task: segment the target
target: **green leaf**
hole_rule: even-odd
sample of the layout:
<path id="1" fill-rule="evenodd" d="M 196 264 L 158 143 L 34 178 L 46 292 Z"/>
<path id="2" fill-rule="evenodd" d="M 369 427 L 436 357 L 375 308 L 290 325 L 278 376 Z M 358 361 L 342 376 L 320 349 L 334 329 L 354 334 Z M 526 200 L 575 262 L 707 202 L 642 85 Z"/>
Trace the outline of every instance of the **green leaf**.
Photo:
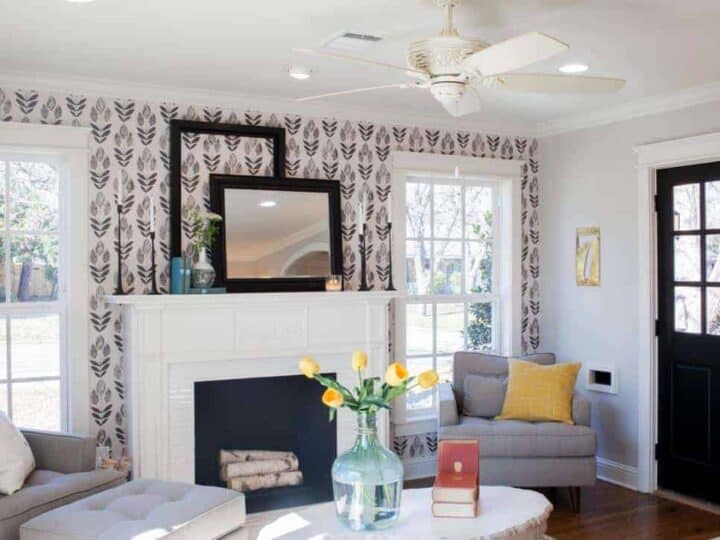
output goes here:
<path id="1" fill-rule="evenodd" d="M 336 409 L 334 408 L 329 408 L 329 422 L 333 422 L 335 418 L 336 413 Z"/>

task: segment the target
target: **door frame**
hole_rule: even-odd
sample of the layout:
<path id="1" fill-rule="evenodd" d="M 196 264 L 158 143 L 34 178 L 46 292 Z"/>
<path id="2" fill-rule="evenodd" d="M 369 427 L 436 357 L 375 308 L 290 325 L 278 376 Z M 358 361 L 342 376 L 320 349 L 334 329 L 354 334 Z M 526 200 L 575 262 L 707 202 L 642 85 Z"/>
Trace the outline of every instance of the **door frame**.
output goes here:
<path id="1" fill-rule="evenodd" d="M 655 322 L 658 316 L 657 250 L 658 244 L 655 202 L 657 180 L 656 173 L 657 169 L 720 161 L 720 132 L 635 146 L 638 196 L 638 279 L 639 283 L 638 318 L 638 490 L 651 494 L 657 490 L 657 462 L 655 458 L 655 448 L 658 432 L 658 341 L 655 330 Z"/>

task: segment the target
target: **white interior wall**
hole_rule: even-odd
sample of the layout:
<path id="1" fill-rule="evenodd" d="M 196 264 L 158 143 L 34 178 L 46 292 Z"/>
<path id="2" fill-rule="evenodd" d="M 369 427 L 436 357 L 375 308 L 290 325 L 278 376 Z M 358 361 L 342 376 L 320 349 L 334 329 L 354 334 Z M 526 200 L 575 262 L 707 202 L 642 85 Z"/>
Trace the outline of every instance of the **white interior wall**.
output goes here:
<path id="1" fill-rule="evenodd" d="M 593 424 L 599 435 L 599 456 L 607 463 L 624 465 L 628 472 L 637 466 L 637 360 L 638 350 L 637 319 L 638 315 L 637 234 L 638 227 L 636 158 L 632 148 L 636 145 L 720 131 L 720 103 L 713 103 L 544 138 L 540 143 L 542 167 L 540 186 L 543 214 L 541 222 L 542 300 L 543 316 L 541 320 L 542 350 L 557 352 L 559 361 L 580 361 L 585 365 L 578 385 L 593 402 Z M 599 226 L 601 230 L 601 287 L 576 287 L 574 270 L 575 229 L 582 226 Z M 614 365 L 619 379 L 618 395 L 585 391 L 585 367 L 592 364 Z"/>

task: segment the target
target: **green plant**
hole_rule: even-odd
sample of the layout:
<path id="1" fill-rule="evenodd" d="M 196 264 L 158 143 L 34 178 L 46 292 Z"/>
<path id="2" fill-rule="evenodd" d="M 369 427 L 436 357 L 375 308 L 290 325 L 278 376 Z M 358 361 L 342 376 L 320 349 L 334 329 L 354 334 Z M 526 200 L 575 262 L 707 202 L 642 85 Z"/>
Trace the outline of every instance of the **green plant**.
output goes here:
<path id="1" fill-rule="evenodd" d="M 199 256 L 200 252 L 205 249 L 210 249 L 215 241 L 215 238 L 219 230 L 222 217 L 218 214 L 210 212 L 202 212 L 196 208 L 189 213 L 188 218 L 193 232 L 192 237 L 192 247 L 195 256 Z"/>

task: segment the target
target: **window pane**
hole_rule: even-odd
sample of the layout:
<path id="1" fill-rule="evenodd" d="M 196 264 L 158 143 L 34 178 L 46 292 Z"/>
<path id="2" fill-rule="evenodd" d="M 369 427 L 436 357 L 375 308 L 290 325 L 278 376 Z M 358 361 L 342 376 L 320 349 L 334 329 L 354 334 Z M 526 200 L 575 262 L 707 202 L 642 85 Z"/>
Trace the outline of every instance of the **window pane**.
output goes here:
<path id="1" fill-rule="evenodd" d="M 424 295 L 429 293 L 431 257 L 430 248 L 431 243 L 428 241 L 407 241 L 406 250 L 406 269 L 408 294 L 413 295 Z"/>
<path id="2" fill-rule="evenodd" d="M 706 238 L 706 277 L 707 281 L 720 282 L 720 235 L 708 235 Z"/>
<path id="3" fill-rule="evenodd" d="M 11 357 L 13 378 L 46 377 L 60 376 L 60 370 L 59 315 L 50 315 L 28 318 L 11 318 Z"/>
<path id="4" fill-rule="evenodd" d="M 493 264 L 492 241 L 485 242 L 467 242 L 466 247 L 466 292 L 471 293 L 488 293 L 492 292 L 492 278 Z"/>
<path id="5" fill-rule="evenodd" d="M 694 333 L 700 333 L 700 321 L 701 317 L 700 296 L 700 287 L 675 287 L 675 331 L 679 332 Z"/>
<path id="6" fill-rule="evenodd" d="M 492 337 L 493 313 L 492 304 L 488 302 L 477 302 L 469 304 L 468 309 L 468 325 L 466 330 L 467 338 L 467 346 L 468 350 L 489 350 L 492 346 Z"/>
<path id="7" fill-rule="evenodd" d="M 458 185 L 436 185 L 434 187 L 434 236 L 441 238 L 462 238 L 462 188 Z"/>
<path id="8" fill-rule="evenodd" d="M 674 279 L 677 281 L 700 281 L 700 236 L 675 236 L 674 241 Z"/>
<path id="9" fill-rule="evenodd" d="M 4 230 L 5 222 L 5 193 L 6 171 L 6 164 L 4 161 L 0 161 L 0 228 Z"/>
<path id="10" fill-rule="evenodd" d="M 706 228 L 720 228 L 720 181 L 714 181 L 705 183 L 705 194 L 706 200 L 705 204 L 706 210 Z"/>
<path id="11" fill-rule="evenodd" d="M 685 185 L 674 186 L 673 191 L 674 225 L 675 230 L 700 229 L 699 208 L 700 203 L 699 190 L 699 184 L 687 184 Z"/>
<path id="12" fill-rule="evenodd" d="M 445 304 L 444 303 L 436 305 L 437 313 L 437 353 L 455 353 L 453 352 L 464 350 L 464 304 Z"/>
<path id="13" fill-rule="evenodd" d="M 487 240 L 492 241 L 493 218 L 492 205 L 492 189 L 488 187 L 476 187 L 468 186 L 465 191 L 466 203 L 465 202 L 466 222 L 466 238 L 476 240 Z"/>
<path id="14" fill-rule="evenodd" d="M 0 302 L 6 302 L 5 279 L 6 270 L 5 265 L 5 247 L 4 242 L 5 236 L 0 230 Z"/>
<path id="15" fill-rule="evenodd" d="M 435 267 L 433 289 L 434 293 L 439 294 L 461 294 L 462 267 L 463 263 L 462 252 L 462 243 L 458 241 L 435 241 L 433 244 L 435 249 L 434 256 Z"/>
<path id="16" fill-rule="evenodd" d="M 54 168 L 44 163 L 32 162 L 11 162 L 10 167 L 11 175 L 9 180 L 11 197 L 10 206 L 10 227 L 14 230 L 41 232 L 56 232 L 58 225 L 58 207 L 59 203 L 58 190 L 58 177 Z"/>
<path id="17" fill-rule="evenodd" d="M 441 356 L 437 357 L 437 365 L 436 370 L 442 383 L 453 383 L 453 355 L 448 355 L 446 356 Z"/>
<path id="18" fill-rule="evenodd" d="M 428 390 L 424 390 L 416 386 L 406 394 L 406 403 L 408 409 L 423 409 L 432 407 L 432 389 Z M 416 376 L 422 372 L 433 368 L 433 357 L 424 357 L 422 358 L 412 358 L 407 360 L 407 366 L 410 376 Z"/>
<path id="19" fill-rule="evenodd" d="M 408 355 L 427 354 L 432 354 L 433 350 L 433 309 L 431 304 L 408 304 L 406 307 L 406 350 Z"/>
<path id="20" fill-rule="evenodd" d="M 7 383 L 0 383 L 0 411 L 4 412 L 7 416 L 8 412 L 7 391 Z"/>
<path id="21" fill-rule="evenodd" d="M 52 431 L 59 431 L 61 426 L 60 385 L 59 381 L 46 381 L 14 383 L 12 387 L 13 415 L 13 422 L 19 426 Z"/>
<path id="22" fill-rule="evenodd" d="M 58 260 L 59 244 L 58 237 L 53 235 L 15 235 L 11 241 L 13 299 L 19 301 L 48 301 L 57 299 L 58 273 Z"/>
<path id="23" fill-rule="evenodd" d="M 7 337 L 6 321 L 5 317 L 0 317 L 0 380 L 3 380 L 7 378 Z"/>
<path id="24" fill-rule="evenodd" d="M 707 334 L 720 335 L 720 287 L 707 287 Z"/>
<path id="25" fill-rule="evenodd" d="M 430 184 L 422 184 L 409 182 L 406 187 L 406 236 L 409 238 L 429 238 L 431 234 L 430 205 L 431 199 L 431 188 Z"/>

